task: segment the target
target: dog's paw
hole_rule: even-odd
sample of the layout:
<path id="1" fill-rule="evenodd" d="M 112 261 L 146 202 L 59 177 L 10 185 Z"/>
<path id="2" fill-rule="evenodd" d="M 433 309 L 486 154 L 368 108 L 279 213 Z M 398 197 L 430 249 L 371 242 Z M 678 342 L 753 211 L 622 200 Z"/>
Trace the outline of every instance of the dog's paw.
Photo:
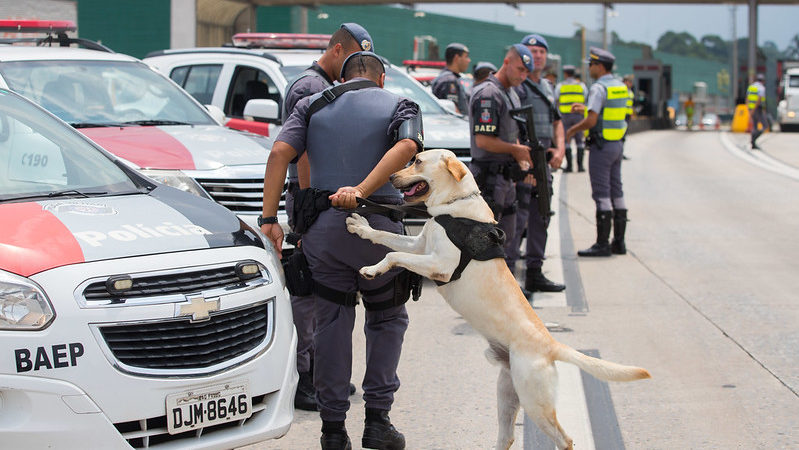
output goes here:
<path id="1" fill-rule="evenodd" d="M 349 232 L 357 235 L 364 238 L 367 233 L 372 230 L 372 229 L 367 220 L 363 217 L 354 213 L 346 218 L 346 225 Z"/>
<path id="2" fill-rule="evenodd" d="M 368 279 L 372 279 L 382 274 L 379 270 L 377 264 L 372 266 L 365 266 L 361 268 L 359 272 L 364 278 Z"/>

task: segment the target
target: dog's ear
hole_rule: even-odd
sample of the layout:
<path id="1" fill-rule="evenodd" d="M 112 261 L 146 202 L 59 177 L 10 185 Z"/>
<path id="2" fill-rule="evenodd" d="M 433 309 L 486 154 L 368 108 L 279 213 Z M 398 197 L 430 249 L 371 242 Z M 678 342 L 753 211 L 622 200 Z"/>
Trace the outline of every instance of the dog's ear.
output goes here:
<path id="1" fill-rule="evenodd" d="M 467 173 L 467 169 L 465 167 L 456 157 L 448 156 L 445 160 L 446 166 L 448 170 L 459 183 Z"/>

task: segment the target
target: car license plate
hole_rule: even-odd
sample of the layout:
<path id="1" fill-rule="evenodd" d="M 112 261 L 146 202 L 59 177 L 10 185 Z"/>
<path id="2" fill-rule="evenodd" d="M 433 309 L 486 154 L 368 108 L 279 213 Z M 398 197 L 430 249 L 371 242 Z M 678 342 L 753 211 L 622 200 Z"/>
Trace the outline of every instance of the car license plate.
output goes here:
<path id="1" fill-rule="evenodd" d="M 213 386 L 200 388 L 190 391 L 167 395 L 166 400 L 166 409 L 168 433 L 175 434 L 223 423 L 248 418 L 252 413 L 251 399 L 248 392 L 248 385 L 246 381 L 239 381 Z"/>

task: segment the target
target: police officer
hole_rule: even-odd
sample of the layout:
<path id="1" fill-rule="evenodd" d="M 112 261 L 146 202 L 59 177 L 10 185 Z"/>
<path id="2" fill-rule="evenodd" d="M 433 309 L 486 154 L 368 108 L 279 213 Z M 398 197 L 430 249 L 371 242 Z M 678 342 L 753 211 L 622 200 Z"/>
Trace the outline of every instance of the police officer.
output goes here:
<path id="1" fill-rule="evenodd" d="M 431 82 L 431 88 L 433 93 L 437 98 L 453 100 L 460 114 L 466 114 L 468 107 L 468 98 L 463 87 L 460 83 L 460 74 L 467 71 L 471 61 L 468 48 L 464 45 L 459 43 L 450 43 L 446 48 L 445 52 L 446 68 L 440 72 L 438 76 Z"/>
<path id="2" fill-rule="evenodd" d="M 471 130 L 470 151 L 472 159 L 470 166 L 483 196 L 492 209 L 501 229 L 505 232 L 506 237 L 514 236 L 516 220 L 516 182 L 520 179 L 515 175 L 527 170 L 532 166 L 530 147 L 518 143 L 519 128 L 515 120 L 511 117 L 510 110 L 520 106 L 518 95 L 513 88 L 521 84 L 533 68 L 532 55 L 526 46 L 515 43 L 508 51 L 503 60 L 503 64 L 495 74 L 489 75 L 485 81 L 474 87 L 470 101 L 469 116 Z"/>
<path id="3" fill-rule="evenodd" d="M 583 119 L 583 115 L 572 111 L 572 104 L 585 104 L 585 97 L 587 90 L 586 85 L 575 78 L 576 67 L 572 65 L 565 65 L 563 68 L 564 80 L 555 87 L 555 96 L 559 113 L 561 114 L 563 127 L 566 130 Z M 576 150 L 577 168 L 579 172 L 584 172 L 584 150 L 583 133 L 578 133 L 574 135 Z M 564 172 L 574 172 L 574 164 L 570 140 L 565 142 L 565 157 L 567 161 L 567 166 Z"/>
<path id="4" fill-rule="evenodd" d="M 289 83 L 284 98 L 282 118 L 285 122 L 299 100 L 332 86 L 335 80 L 340 79 L 340 68 L 345 58 L 356 51 L 373 50 L 374 46 L 371 37 L 363 27 L 355 23 L 344 23 L 331 37 L 326 50 L 321 57 Z M 312 296 L 291 296 L 293 317 L 298 336 L 297 351 L 297 367 L 299 378 L 294 403 L 296 408 L 316 412 L 317 406 L 312 376 L 314 315 L 313 310 L 314 300 Z M 308 187 L 309 171 L 307 155 L 303 155 L 298 162 L 289 165 L 289 183 L 285 201 L 286 211 L 289 217 L 289 225 L 293 228 L 293 209 L 294 197 L 300 188 Z M 303 172 L 303 183 L 300 183 L 299 171 Z"/>
<path id="5" fill-rule="evenodd" d="M 747 91 L 747 105 L 750 114 L 751 128 L 751 148 L 759 150 L 761 149 L 756 143 L 757 138 L 764 132 L 768 125 L 765 109 L 765 94 L 766 90 L 764 84 L 765 78 L 763 74 L 757 74 L 755 82 L 748 86 Z"/>
<path id="6" fill-rule="evenodd" d="M 490 74 L 494 73 L 498 70 L 495 65 L 489 62 L 481 61 L 474 65 L 473 72 L 473 78 L 474 80 L 473 87 L 482 82 L 485 81 Z"/>
<path id="7" fill-rule="evenodd" d="M 547 171 L 550 187 L 552 182 L 550 167 L 555 169 L 559 168 L 565 153 L 564 142 L 564 132 L 560 115 L 556 108 L 552 83 L 541 76 L 547 61 L 548 45 L 546 39 L 537 34 L 531 34 L 524 37 L 521 42 L 527 47 L 533 57 L 534 68 L 520 86 L 515 88 L 522 106 L 533 105 L 533 118 L 536 137 L 552 156 Z M 565 290 L 565 285 L 554 282 L 546 278 L 542 271 L 548 228 L 550 217 L 543 218 L 537 208 L 530 205 L 537 193 L 531 174 L 516 184 L 517 209 L 515 234 L 507 237 L 506 248 L 506 261 L 512 271 L 519 256 L 519 250 L 524 230 L 527 229 L 526 253 L 525 257 L 526 269 L 524 289 L 530 292 L 559 292 Z"/>
<path id="8" fill-rule="evenodd" d="M 622 80 L 628 91 L 628 94 L 626 102 L 625 119 L 629 130 L 629 125 L 634 113 L 634 92 L 633 88 L 634 80 L 634 76 L 631 74 L 626 74 Z M 623 152 L 622 157 L 623 160 L 627 160 L 629 159 Z M 626 141 L 626 132 L 622 140 L 623 145 Z"/>
<path id="9" fill-rule="evenodd" d="M 592 197 L 596 204 L 597 241 L 590 248 L 577 252 L 581 256 L 608 256 L 626 253 L 624 238 L 627 218 L 627 208 L 623 196 L 621 176 L 622 144 L 621 140 L 626 131 L 625 116 L 626 112 L 627 88 L 622 82 L 613 77 L 612 73 L 615 57 L 609 52 L 602 49 L 591 47 L 588 60 L 590 76 L 597 81 L 590 88 L 586 105 L 579 105 L 574 109 L 579 112 L 588 111 L 586 118 L 569 128 L 566 134 L 567 140 L 579 132 L 589 128 L 589 135 L 591 156 L 589 160 L 589 173 L 592 189 Z M 614 238 L 612 244 L 608 244 L 611 227 L 611 218 L 613 222 Z"/>
<path id="10" fill-rule="evenodd" d="M 345 222 L 348 212 L 320 206 L 315 212 L 318 216 L 303 233 L 303 247 L 313 277 L 316 326 L 314 335 L 315 357 L 314 380 L 322 424 L 321 445 L 323 449 L 349 449 L 351 445 L 344 423 L 349 406 L 348 391 L 352 362 L 352 335 L 358 291 L 364 300 L 367 367 L 363 382 L 366 417 L 362 443 L 363 448 L 404 448 L 404 436 L 395 429 L 388 416 L 399 381 L 396 372 L 408 317 L 404 304 L 409 295 L 401 269 L 392 270 L 371 280 L 360 278 L 358 270 L 381 260 L 388 250 L 347 232 Z M 335 207 L 354 208 L 358 196 L 382 203 L 401 204 L 402 196 L 388 181 L 390 175 L 403 167 L 423 147 L 420 109 L 416 103 L 384 90 L 385 69 L 381 58 L 370 52 L 355 52 L 344 61 L 341 72 L 344 83 L 300 100 L 278 136 L 268 159 L 264 183 L 263 231 L 280 253 L 284 232 L 274 221 L 287 165 L 299 154 L 307 153 L 310 166 L 310 186 L 318 190 Z M 366 217 L 374 228 L 395 233 L 402 233 L 402 222 L 372 213 Z"/>

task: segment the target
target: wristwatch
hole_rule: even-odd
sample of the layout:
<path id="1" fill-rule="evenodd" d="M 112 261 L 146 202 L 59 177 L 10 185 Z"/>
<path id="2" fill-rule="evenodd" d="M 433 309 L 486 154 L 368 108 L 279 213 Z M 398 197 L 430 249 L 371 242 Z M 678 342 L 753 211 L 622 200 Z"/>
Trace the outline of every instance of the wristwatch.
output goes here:
<path id="1" fill-rule="evenodd" d="M 260 227 L 266 224 L 273 224 L 278 223 L 278 219 L 277 216 L 264 217 L 260 216 L 259 216 L 257 220 L 257 223 L 259 227 Z"/>

